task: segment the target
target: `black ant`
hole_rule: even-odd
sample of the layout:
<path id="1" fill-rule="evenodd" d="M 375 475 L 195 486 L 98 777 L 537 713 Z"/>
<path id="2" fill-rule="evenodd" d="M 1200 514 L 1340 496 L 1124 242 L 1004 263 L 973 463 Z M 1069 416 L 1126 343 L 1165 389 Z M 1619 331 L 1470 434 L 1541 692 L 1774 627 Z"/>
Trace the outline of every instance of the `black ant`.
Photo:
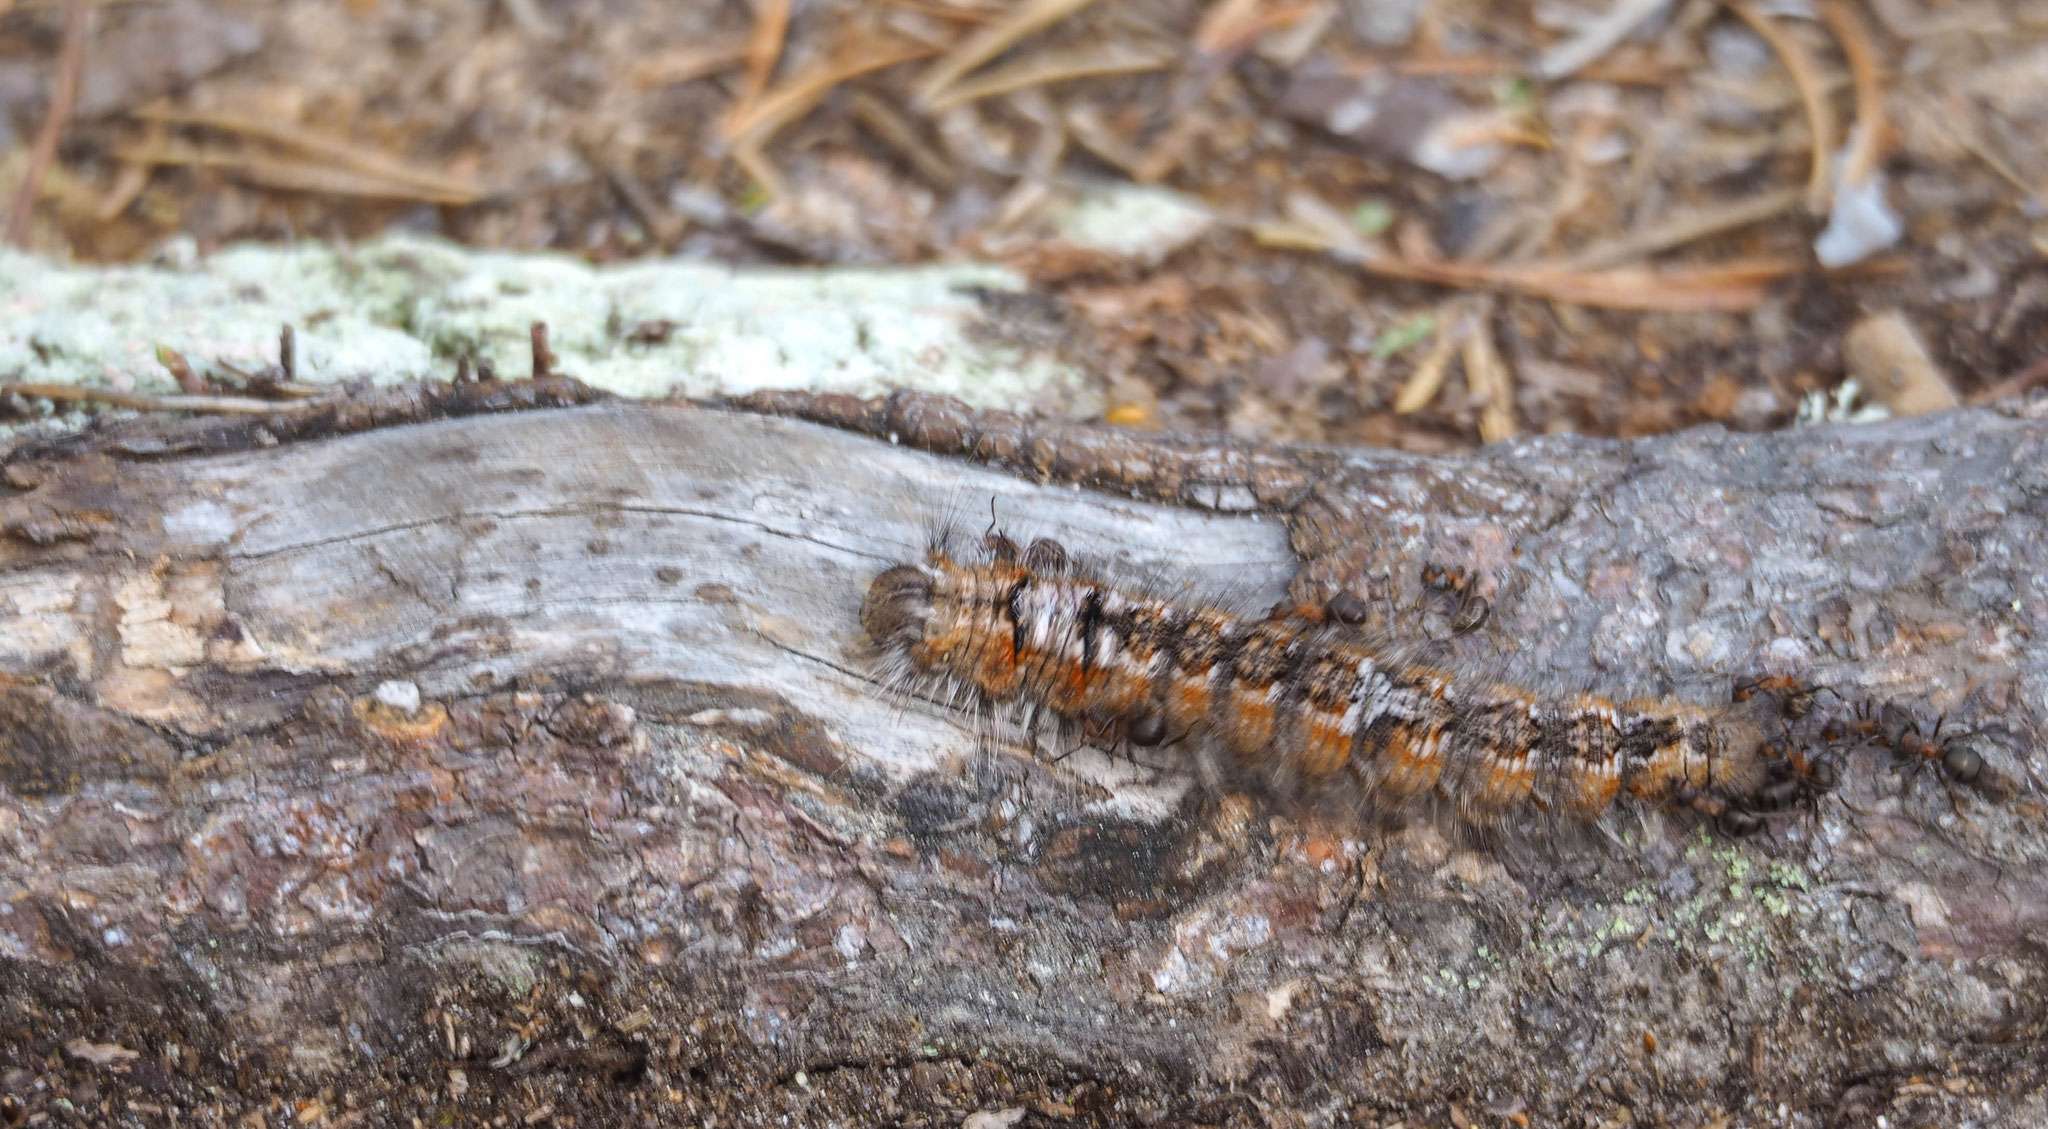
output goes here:
<path id="1" fill-rule="evenodd" d="M 1732 690 L 1732 700 L 1737 703 L 1747 702 L 1759 697 L 1768 696 L 1777 702 L 1781 716 L 1789 720 L 1803 719 L 1811 712 L 1821 694 L 1838 695 L 1830 688 L 1807 683 L 1788 675 L 1767 675 L 1737 683 Z"/>
<path id="2" fill-rule="evenodd" d="M 1466 634 L 1482 626 L 1490 612 L 1490 602 L 1473 592 L 1474 578 L 1470 571 L 1461 567 L 1442 565 L 1432 561 L 1422 565 L 1420 578 L 1423 586 L 1429 593 L 1448 598 L 1452 607 L 1449 626 L 1455 634 Z"/>
<path id="3" fill-rule="evenodd" d="M 1839 742 L 1850 739 L 1879 746 L 1914 764 L 1915 770 L 1935 768 L 1951 781 L 1966 785 L 1973 785 L 1981 778 L 1985 765 L 1983 755 L 1956 740 L 1962 735 L 1952 731 L 1945 737 L 1946 718 L 1938 719 L 1930 731 L 1923 733 L 1917 721 L 1896 705 L 1887 703 L 1874 712 L 1865 704 L 1848 718 L 1832 718 L 1822 730 L 1823 739 Z"/>

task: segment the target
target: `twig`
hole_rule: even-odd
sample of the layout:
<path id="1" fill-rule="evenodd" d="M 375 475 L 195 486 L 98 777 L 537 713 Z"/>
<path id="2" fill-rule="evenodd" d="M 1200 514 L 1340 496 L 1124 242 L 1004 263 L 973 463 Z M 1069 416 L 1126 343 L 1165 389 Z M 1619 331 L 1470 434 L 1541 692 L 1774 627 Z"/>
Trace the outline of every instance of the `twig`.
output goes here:
<path id="1" fill-rule="evenodd" d="M 1354 251 L 1343 256 L 1365 273 L 1399 280 L 1429 283 L 1458 289 L 1505 291 L 1601 308 L 1669 312 L 1738 311 L 1752 309 L 1762 301 L 1767 283 L 1806 270 L 1804 261 L 1784 258 L 1747 259 L 1707 267 L 1580 269 L 1558 263 L 1497 264 L 1398 259 L 1382 254 L 1362 254 Z M 1255 229 L 1254 235 L 1268 245 L 1342 251 L 1326 235 L 1301 224 L 1279 224 Z"/>
<path id="2" fill-rule="evenodd" d="M 1129 172 L 1139 183 L 1157 183 L 1178 168 L 1194 138 L 1210 125 L 1199 109 L 1214 85 L 1265 32 L 1297 23 L 1315 11 L 1312 3 L 1263 8 L 1261 0 L 1222 0 L 1210 7 L 1196 28 L 1188 67 L 1178 79 L 1165 107 L 1168 125 L 1137 158 Z"/>
<path id="3" fill-rule="evenodd" d="M 1955 142 L 2025 196 L 2048 201 L 2048 183 L 2037 185 L 2028 182 L 2007 157 L 1992 148 L 1990 143 L 1973 123 L 1958 122 L 1956 128 Z"/>
<path id="4" fill-rule="evenodd" d="M 1534 259 L 1550 245 L 1560 227 L 1589 201 L 1592 195 L 1592 167 L 1586 155 L 1608 132 L 1614 121 L 1611 115 L 1600 111 L 1579 115 L 1571 139 L 1563 146 L 1564 166 L 1547 203 L 1530 206 L 1541 208 L 1506 258 L 1523 261 Z M 1492 138 L 1475 138 L 1473 144 L 1483 144 Z"/>
<path id="5" fill-rule="evenodd" d="M 1547 80 L 1557 80 L 1568 76 L 1596 60 L 1617 45 L 1637 27 L 1668 4 L 1670 0 L 1615 0 L 1608 11 L 1587 21 L 1574 36 L 1549 48 L 1537 61 L 1533 70 L 1537 77 Z"/>
<path id="6" fill-rule="evenodd" d="M 632 70 L 633 82 L 644 88 L 681 83 L 714 74 L 746 58 L 747 45 L 741 41 L 733 42 L 698 45 L 653 55 L 637 63 Z"/>
<path id="7" fill-rule="evenodd" d="M 1172 108 L 1170 121 L 1163 132 L 1139 155 L 1130 171 L 1133 179 L 1140 183 L 1149 184 L 1163 180 L 1179 167 L 1195 137 L 1209 128 L 1210 122 L 1200 110 L 1200 105 L 1217 79 L 1227 68 L 1219 65 L 1224 57 L 1199 57 L 1193 71 L 1179 81 L 1170 102 Z"/>
<path id="8" fill-rule="evenodd" d="M 474 183 L 414 167 L 383 152 L 310 131 L 302 125 L 272 122 L 227 111 L 191 111 L 160 107 L 144 107 L 131 112 L 137 118 L 174 125 L 195 126 L 248 136 L 330 160 L 352 171 L 416 190 L 409 193 L 384 193 L 388 195 L 408 195 L 433 202 L 471 203 L 487 194 L 486 190 Z M 320 167 L 289 162 L 300 167 Z"/>
<path id="9" fill-rule="evenodd" d="M 1507 290 L 1611 309 L 1686 311 L 1748 310 L 1761 302 L 1766 282 L 1805 270 L 1801 260 L 1775 259 L 1709 267 L 1662 270 L 1630 268 L 1583 272 L 1555 267 L 1490 267 L 1461 264 L 1420 264 L 1369 262 L 1362 265 L 1368 272 L 1446 284 Z"/>
<path id="10" fill-rule="evenodd" d="M 1190 45 L 1195 52 L 1203 54 L 1214 54 L 1233 44 L 1241 44 L 1257 33 L 1245 31 L 1257 25 L 1263 0 L 1217 0 L 1207 6 L 1193 33 Z"/>
<path id="11" fill-rule="evenodd" d="M 1351 231 L 1339 215 L 1312 195 L 1300 194 L 1288 202 L 1292 216 L 1286 220 L 1244 223 L 1247 231 L 1264 246 L 1329 252 L 1371 275 L 1470 290 L 1505 291 L 1601 308 L 1682 312 L 1750 310 L 1763 300 L 1766 283 L 1807 270 L 1804 260 L 1789 258 L 1751 258 L 1702 267 L 1581 269 L 1558 262 L 1504 264 L 1395 257 Z"/>
<path id="12" fill-rule="evenodd" d="M 883 0 L 882 6 L 899 9 L 933 20 L 951 23 L 986 24 L 999 16 L 998 10 L 989 5 L 979 4 L 971 5 L 950 3 L 943 0 Z"/>
<path id="13" fill-rule="evenodd" d="M 31 216 L 39 196 L 44 177 L 55 156 L 63 132 L 73 111 L 81 83 L 89 25 L 89 0 L 69 0 L 65 10 L 64 36 L 50 102 L 29 155 L 10 207 L 5 228 L 6 242 L 18 247 L 26 247 Z"/>
<path id="14" fill-rule="evenodd" d="M 667 211 L 652 195 L 642 183 L 621 164 L 610 157 L 596 143 L 583 143 L 578 146 L 586 160 L 605 177 L 621 200 L 639 220 L 655 243 L 665 250 L 670 249 L 686 228 L 687 221 Z"/>
<path id="15" fill-rule="evenodd" d="M 755 184 L 767 199 L 785 199 L 791 194 L 788 182 L 773 161 L 766 156 L 757 141 L 743 140 L 733 146 L 731 156 L 734 162 Z"/>
<path id="16" fill-rule="evenodd" d="M 1386 69 L 1398 74 L 1422 77 L 1486 77 L 1519 76 L 1527 72 L 1526 64 L 1517 59 L 1502 56 L 1475 54 L 1452 56 L 1420 56 L 1395 60 L 1383 65 Z M 1681 69 L 1671 65 L 1626 60 L 1618 62 L 1595 62 L 1580 69 L 1575 75 L 1582 80 L 1628 85 L 1666 86 L 1686 76 Z"/>
<path id="17" fill-rule="evenodd" d="M 1315 13 L 1321 5 L 1311 2 L 1265 6 L 1261 0 L 1224 0 L 1210 7 L 1198 24 L 1192 39 L 1193 50 L 1202 55 L 1222 55 L 1243 51 L 1268 32 L 1291 27 Z"/>
<path id="18" fill-rule="evenodd" d="M 481 197 L 473 190 L 458 193 L 440 192 L 418 183 L 395 181 L 378 175 L 354 172 L 325 164 L 248 154 L 213 152 L 186 145 L 170 144 L 159 146 L 121 147 L 113 153 L 118 160 L 151 165 L 213 167 L 238 172 L 253 182 L 270 188 L 372 198 L 414 200 L 454 206 L 471 204 Z"/>
<path id="19" fill-rule="evenodd" d="M 154 166 L 144 163 L 122 162 L 114 181 L 103 196 L 95 212 L 95 219 L 103 223 L 112 221 L 128 208 L 148 186 Z M 163 148 L 168 142 L 168 127 L 163 122 L 149 122 L 146 126 L 143 148 Z"/>
<path id="20" fill-rule="evenodd" d="M 1012 107 L 1038 127 L 1031 151 L 1027 154 L 1014 186 L 996 203 L 988 228 L 991 233 L 1009 231 L 1051 200 L 1051 185 L 1067 144 L 1065 125 L 1058 111 L 1043 92 L 1033 89 L 1020 92 L 1012 101 Z"/>
<path id="21" fill-rule="evenodd" d="M 1804 202 L 1810 211 L 1821 214 L 1827 210 L 1830 193 L 1829 178 L 1829 160 L 1837 145 L 1838 124 L 1814 61 L 1802 45 L 1775 21 L 1743 0 L 1725 0 L 1728 7 L 1745 22 L 1777 53 L 1787 69 L 1802 103 L 1811 136 L 1811 164 Z"/>
<path id="22" fill-rule="evenodd" d="M 1194 31 L 1188 67 L 1178 79 L 1164 109 L 1168 124 L 1137 158 L 1128 171 L 1140 183 L 1158 183 L 1179 167 L 1195 137 L 1210 126 L 1200 107 L 1215 84 L 1260 37 L 1269 31 L 1294 25 L 1314 13 L 1315 4 L 1292 4 L 1265 8 L 1260 0 L 1222 0 L 1210 7 Z"/>
<path id="23" fill-rule="evenodd" d="M 2022 395 L 2043 384 L 2048 384 L 2048 356 L 2044 356 L 2009 376 L 1983 388 L 1965 398 L 1965 403 L 1972 406 L 1983 406 Z"/>
<path id="24" fill-rule="evenodd" d="M 1437 330 L 1429 352 L 1417 363 L 1395 398 L 1391 409 L 1398 414 L 1412 414 L 1430 403 L 1439 394 L 1448 374 L 1449 363 L 1457 349 L 1459 334 L 1464 331 L 1464 316 L 1444 319 Z"/>
<path id="25" fill-rule="evenodd" d="M 855 90 L 848 101 L 848 111 L 879 140 L 902 156 L 929 184 L 941 189 L 951 189 L 958 181 L 954 168 L 929 146 L 910 121 L 891 104 L 863 90 Z"/>
<path id="26" fill-rule="evenodd" d="M 1094 0 L 1027 0 L 997 22 L 978 31 L 927 70 L 919 82 L 915 97 L 920 106 L 928 109 L 945 89 L 967 73 L 1007 49 L 1016 42 L 1087 7 Z"/>
<path id="27" fill-rule="evenodd" d="M 1002 94 L 1077 78 L 1137 73 L 1162 69 L 1173 63 L 1174 53 L 1119 43 L 1112 43 L 1078 51 L 1049 53 L 992 70 L 973 80 L 954 84 L 926 104 L 929 111 L 937 114 L 956 106 Z"/>
<path id="28" fill-rule="evenodd" d="M 1699 239 L 1755 224 L 1780 214 L 1798 204 L 1806 193 L 1796 188 L 1771 189 L 1729 202 L 1687 211 L 1631 233 L 1588 247 L 1570 258 L 1565 265 L 1576 270 L 1593 270 L 1625 263 L 1690 243 Z"/>
<path id="29" fill-rule="evenodd" d="M 205 380 L 199 376 L 182 354 L 168 346 L 158 345 L 155 357 L 171 375 L 182 392 L 189 395 L 206 395 Z"/>
<path id="30" fill-rule="evenodd" d="M 1802 271 L 1806 264 L 1792 259 L 1755 260 L 1711 267 L 1670 269 L 1622 268 L 1600 271 L 1578 271 L 1551 265 L 1500 265 L 1407 261 L 1388 258 L 1366 258 L 1357 263 L 1362 270 L 1380 276 L 1463 288 L 1502 290 L 1603 308 L 1688 312 L 1749 310 L 1761 303 L 1767 282 Z"/>
<path id="31" fill-rule="evenodd" d="M 543 321 L 533 321 L 530 326 L 531 376 L 534 381 L 544 380 L 552 375 L 554 365 L 557 359 L 550 349 L 547 323 Z"/>
<path id="32" fill-rule="evenodd" d="M 271 414 L 295 410 L 305 405 L 306 401 L 269 401 L 245 397 L 195 395 L 161 396 L 110 389 L 62 384 L 20 382 L 0 384 L 0 397 L 15 395 L 59 401 L 103 403 L 118 407 L 142 411 L 180 411 L 237 414 Z"/>
<path id="33" fill-rule="evenodd" d="M 744 56 L 746 68 L 741 92 L 728 113 L 728 120 L 735 120 L 747 114 L 765 89 L 784 46 L 791 9 L 791 0 L 756 0 L 756 22 L 745 48 Z"/>
<path id="34" fill-rule="evenodd" d="M 267 400 L 303 400 L 329 392 L 332 386 L 298 383 L 297 376 L 295 328 L 288 322 L 281 325 L 278 340 L 278 362 L 252 370 L 244 370 L 224 360 L 216 359 L 213 364 L 243 381 L 248 392 L 259 393 Z M 164 346 L 158 346 L 158 359 L 180 377 L 180 384 L 189 392 L 197 391 L 205 385 L 187 385 L 179 367 L 190 368 L 176 352 Z"/>
<path id="35" fill-rule="evenodd" d="M 1463 346 L 1462 355 L 1468 386 L 1473 394 L 1484 399 L 1477 428 L 1482 442 L 1490 443 L 1513 437 L 1520 429 L 1514 407 L 1513 374 L 1501 357 L 1493 338 L 1492 317 L 1496 303 L 1489 296 L 1474 313 Z"/>
<path id="36" fill-rule="evenodd" d="M 1063 116 L 1070 136 L 1087 151 L 1108 164 L 1129 173 L 1137 169 L 1144 157 L 1121 139 L 1104 120 L 1096 107 L 1081 100 L 1074 100 L 1064 107 Z"/>
<path id="37" fill-rule="evenodd" d="M 1844 158 L 1838 183 L 1845 186 L 1861 184 L 1874 170 L 1887 128 L 1880 69 L 1875 48 L 1867 27 L 1853 8 L 1840 0 L 1821 0 L 1818 11 L 1822 20 L 1839 42 L 1852 75 L 1856 102 L 1856 130 L 1851 139 L 1851 148 Z"/>
<path id="38" fill-rule="evenodd" d="M 781 86 L 766 93 L 743 113 L 729 118 L 722 128 L 725 138 L 736 145 L 745 142 L 761 145 L 783 126 L 807 110 L 838 85 L 860 75 L 935 54 L 937 49 L 926 45 L 897 43 L 853 59 L 838 62 L 826 61 L 785 81 Z"/>

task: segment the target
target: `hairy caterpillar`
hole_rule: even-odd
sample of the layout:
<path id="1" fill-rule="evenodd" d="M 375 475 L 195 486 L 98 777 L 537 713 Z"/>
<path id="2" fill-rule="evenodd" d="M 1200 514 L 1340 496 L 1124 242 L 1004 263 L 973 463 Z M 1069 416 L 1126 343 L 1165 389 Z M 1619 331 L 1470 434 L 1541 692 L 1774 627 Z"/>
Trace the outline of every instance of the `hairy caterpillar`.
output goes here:
<path id="1" fill-rule="evenodd" d="M 936 547 L 922 563 L 893 566 L 870 583 L 860 615 L 868 638 L 895 675 L 952 679 L 991 700 L 1040 709 L 1139 747 L 1186 739 L 1205 743 L 1272 782 L 1355 796 L 1379 812 L 1432 801 L 1479 826 L 1531 809 L 1589 820 L 1623 797 L 1707 814 L 1733 835 L 1761 827 L 1757 813 L 1832 786 L 1834 769 L 1769 741 L 1757 683 L 1719 709 L 1662 698 L 1615 701 L 1591 693 L 1547 695 L 1506 683 L 1460 678 L 1430 666 L 1400 661 L 1345 625 L 1358 619 L 1359 599 L 1341 594 L 1323 609 L 1297 608 L 1258 618 L 1133 592 L 1086 574 L 1057 542 L 1042 539 L 1023 549 L 993 533 L 986 562 L 963 564 Z"/>

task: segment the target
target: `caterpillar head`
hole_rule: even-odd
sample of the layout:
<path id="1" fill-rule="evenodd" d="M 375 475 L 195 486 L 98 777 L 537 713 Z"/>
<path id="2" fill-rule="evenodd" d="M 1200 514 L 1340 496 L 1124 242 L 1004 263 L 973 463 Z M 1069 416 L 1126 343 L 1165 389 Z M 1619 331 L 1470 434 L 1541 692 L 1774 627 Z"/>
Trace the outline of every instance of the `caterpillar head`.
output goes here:
<path id="1" fill-rule="evenodd" d="M 932 610 L 935 591 L 933 578 L 926 568 L 916 565 L 897 565 L 883 572 L 869 585 L 860 613 L 862 626 L 872 644 L 883 651 L 904 652 L 922 640 Z"/>

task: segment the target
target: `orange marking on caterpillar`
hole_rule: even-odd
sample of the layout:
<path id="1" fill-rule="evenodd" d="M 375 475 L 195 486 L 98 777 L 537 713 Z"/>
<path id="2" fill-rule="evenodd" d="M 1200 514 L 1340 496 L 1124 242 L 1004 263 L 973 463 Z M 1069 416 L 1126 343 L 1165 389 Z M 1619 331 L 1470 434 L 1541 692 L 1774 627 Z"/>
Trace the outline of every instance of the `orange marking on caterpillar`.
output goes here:
<path id="1" fill-rule="evenodd" d="M 1286 607 L 1253 617 L 1150 596 L 1086 575 L 1056 543 L 1042 541 L 1021 552 L 1000 538 L 993 562 L 965 565 L 936 550 L 921 564 L 892 567 L 870 584 L 861 620 L 877 652 L 906 676 L 960 679 L 996 702 L 1031 705 L 1145 746 L 1167 737 L 1228 752 L 1236 765 L 1325 789 L 1350 788 L 1366 805 L 1386 808 L 1429 795 L 1476 822 L 1523 806 L 1591 819 L 1625 793 L 1650 804 L 1730 817 L 1723 824 L 1761 825 L 1746 809 L 1792 774 L 1809 790 L 1832 782 L 1832 771 L 1799 769 L 1766 747 L 1759 724 L 1731 706 L 1715 710 L 1666 699 L 1613 700 L 1594 694 L 1553 695 L 1389 659 L 1347 629 L 1353 615 Z M 1932 760 L 1939 742 L 1902 740 L 1894 743 Z M 1750 691 L 1779 692 L 1792 683 L 1759 680 Z"/>
<path id="2" fill-rule="evenodd" d="M 1303 745 L 1297 757 L 1297 764 L 1302 772 L 1312 777 L 1322 777 L 1337 772 L 1349 762 L 1352 752 L 1354 735 L 1345 729 L 1342 717 L 1318 712 L 1310 716 L 1305 725 Z"/>

